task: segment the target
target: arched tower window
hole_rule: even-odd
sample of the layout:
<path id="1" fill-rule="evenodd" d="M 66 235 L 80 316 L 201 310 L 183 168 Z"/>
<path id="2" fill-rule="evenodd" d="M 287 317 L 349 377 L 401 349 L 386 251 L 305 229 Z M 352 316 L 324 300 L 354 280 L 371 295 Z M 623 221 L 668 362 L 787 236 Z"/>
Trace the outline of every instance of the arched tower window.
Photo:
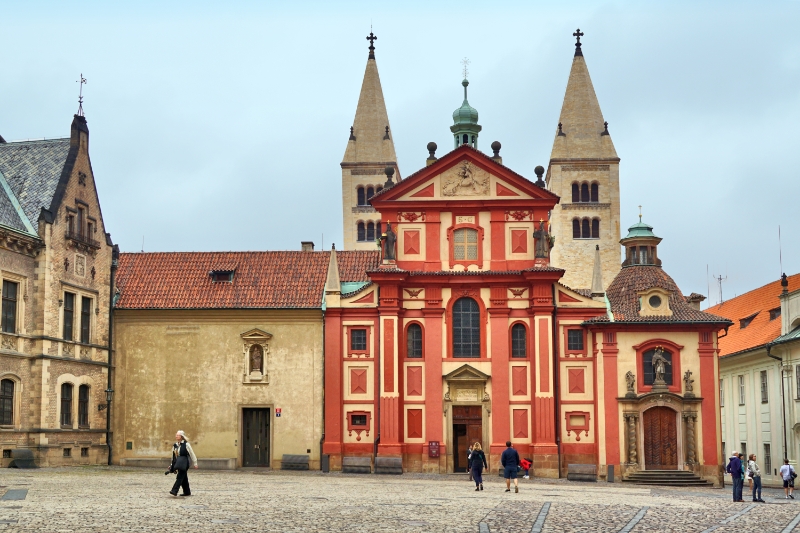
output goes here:
<path id="1" fill-rule="evenodd" d="M 589 202 L 590 200 L 590 195 L 589 186 L 587 183 L 583 183 L 582 185 L 581 183 L 581 202 Z"/>
<path id="2" fill-rule="evenodd" d="M 453 231 L 453 256 L 454 260 L 478 260 L 478 231 L 470 228 L 460 228 Z"/>
<path id="3" fill-rule="evenodd" d="M 468 144 L 469 140 L 469 138 L 468 134 L 463 134 L 462 139 L 462 144 Z"/>
<path id="4" fill-rule="evenodd" d="M 357 205 L 362 206 L 366 204 L 365 197 L 365 191 L 363 187 L 358 187 L 357 190 Z"/>
<path id="5" fill-rule="evenodd" d="M 12 425 L 13 423 L 14 386 L 15 384 L 13 380 L 9 379 L 3 379 L 0 383 L 0 425 Z"/>
<path id="6" fill-rule="evenodd" d="M 577 239 L 581 238 L 581 223 L 579 219 L 578 218 L 574 218 L 572 222 L 573 224 L 573 239 Z"/>
<path id="7" fill-rule="evenodd" d="M 73 390 L 73 385 L 69 383 L 63 383 L 61 387 L 60 415 L 60 422 L 61 426 L 72 426 L 72 412 Z"/>
<path id="8" fill-rule="evenodd" d="M 595 239 L 599 239 L 600 237 L 600 219 L 596 218 L 592 220 L 591 233 L 591 238 Z"/>
<path id="9" fill-rule="evenodd" d="M 422 327 L 418 324 L 412 324 L 408 326 L 407 333 L 407 352 L 406 354 L 408 358 L 422 358 L 422 347 L 423 343 L 422 334 Z"/>
<path id="10" fill-rule="evenodd" d="M 591 186 L 591 202 L 599 202 L 599 187 L 597 183 L 592 183 Z"/>
<path id="11" fill-rule="evenodd" d="M 370 186 L 370 187 L 367 188 L 366 193 L 366 197 L 367 203 L 374 195 L 374 188 Z"/>
<path id="12" fill-rule="evenodd" d="M 379 185 L 379 186 L 376 187 L 375 192 L 376 194 L 382 191 L 383 189 L 383 187 Z"/>
<path id="13" fill-rule="evenodd" d="M 358 241 L 362 242 L 366 240 L 366 228 L 364 222 L 358 222 L 357 227 L 357 241 Z"/>
<path id="14" fill-rule="evenodd" d="M 468 358 L 480 358 L 480 310 L 478 304 L 474 299 L 468 297 L 464 297 L 459 299 L 454 303 L 452 311 L 452 321 L 453 357 Z"/>
<path id="15" fill-rule="evenodd" d="M 84 384 L 79 387 L 79 396 L 78 409 L 79 427 L 89 427 L 89 386 Z"/>
<path id="16" fill-rule="evenodd" d="M 572 183 L 572 203 L 576 203 L 580 202 L 580 192 L 579 188 L 580 188 L 579 184 L 577 182 L 573 182 L 575 183 Z"/>
<path id="17" fill-rule="evenodd" d="M 369 241 L 374 241 L 376 237 L 375 236 L 375 225 L 374 223 L 370 221 L 367 225 L 366 230 L 366 240 Z"/>
<path id="18" fill-rule="evenodd" d="M 590 222 L 588 218 L 584 218 L 582 221 L 581 230 L 581 237 L 584 238 L 591 238 L 590 227 Z"/>
<path id="19" fill-rule="evenodd" d="M 511 335 L 512 340 L 511 347 L 511 357 L 527 357 L 527 332 L 525 326 L 522 324 L 518 323 L 512 326 Z"/>

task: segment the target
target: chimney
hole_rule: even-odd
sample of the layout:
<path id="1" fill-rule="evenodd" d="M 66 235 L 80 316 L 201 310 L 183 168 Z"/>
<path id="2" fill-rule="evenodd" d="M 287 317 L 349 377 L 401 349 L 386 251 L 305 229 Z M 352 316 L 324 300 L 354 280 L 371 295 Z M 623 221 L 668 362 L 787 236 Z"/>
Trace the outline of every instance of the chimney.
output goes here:
<path id="1" fill-rule="evenodd" d="M 301 241 L 301 250 L 304 252 L 313 252 L 314 250 L 314 242 L 310 241 Z"/>

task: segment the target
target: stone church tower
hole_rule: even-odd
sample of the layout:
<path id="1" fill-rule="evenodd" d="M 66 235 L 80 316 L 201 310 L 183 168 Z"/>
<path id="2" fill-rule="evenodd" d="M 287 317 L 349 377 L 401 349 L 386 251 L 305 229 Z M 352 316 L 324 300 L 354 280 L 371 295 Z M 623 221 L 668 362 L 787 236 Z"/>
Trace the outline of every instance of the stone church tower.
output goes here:
<path id="1" fill-rule="evenodd" d="M 599 245 L 603 289 L 607 288 L 620 269 L 620 231 L 619 160 L 601 111 L 581 48 L 580 38 L 583 34 L 579 30 L 573 35 L 577 37 L 576 49 L 559 120 L 546 177 L 547 188 L 562 198 L 552 211 L 550 219 L 551 231 L 557 239 L 551 253 L 551 264 L 566 270 L 562 283 L 574 289 L 588 289 L 592 287 L 595 252 Z"/>
<path id="2" fill-rule="evenodd" d="M 343 234 L 345 250 L 377 250 L 376 239 L 380 233 L 380 217 L 368 200 L 383 187 L 387 180 L 386 169 L 390 166 L 394 171 L 393 182 L 397 183 L 401 179 L 397 165 L 391 130 L 384 100 L 374 52 L 374 42 L 377 38 L 370 32 L 369 55 L 355 116 L 347 146 L 341 165 L 342 175 Z"/>

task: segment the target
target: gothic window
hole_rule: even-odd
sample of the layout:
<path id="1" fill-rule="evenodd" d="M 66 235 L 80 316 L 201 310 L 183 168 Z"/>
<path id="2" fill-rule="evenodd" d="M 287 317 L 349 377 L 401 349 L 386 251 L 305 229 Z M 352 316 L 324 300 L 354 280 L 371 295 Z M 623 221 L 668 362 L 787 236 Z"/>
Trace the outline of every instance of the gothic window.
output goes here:
<path id="1" fill-rule="evenodd" d="M 2 284 L 2 323 L 0 330 L 5 333 L 16 333 L 16 327 L 17 303 L 18 283 L 4 280 Z"/>
<path id="2" fill-rule="evenodd" d="M 527 332 L 525 326 L 519 323 L 512 326 L 511 333 L 512 340 L 511 351 L 511 357 L 519 357 L 523 358 L 527 356 Z"/>
<path id="3" fill-rule="evenodd" d="M 368 204 L 369 200 L 373 197 L 375 192 L 373 186 L 372 188 L 371 186 L 367 188 L 366 193 L 366 198 Z"/>
<path id="4" fill-rule="evenodd" d="M 358 222 L 357 227 L 357 241 L 362 242 L 366 240 L 366 228 L 364 222 Z"/>
<path id="5" fill-rule="evenodd" d="M 73 385 L 69 383 L 64 383 L 61 387 L 61 397 L 60 406 L 61 410 L 60 417 L 60 422 L 61 426 L 72 426 L 72 407 Z"/>
<path id="6" fill-rule="evenodd" d="M 600 237 L 600 220 L 596 218 L 592 220 L 591 227 L 591 238 L 595 239 L 599 239 Z"/>
<path id="7" fill-rule="evenodd" d="M 369 241 L 375 241 L 376 238 L 375 233 L 375 225 L 374 223 L 370 221 L 367 225 L 366 234 L 366 240 Z"/>
<path id="8" fill-rule="evenodd" d="M 63 338 L 70 341 L 73 340 L 74 312 L 75 302 L 75 293 L 64 292 L 63 309 Z"/>
<path id="9" fill-rule="evenodd" d="M 360 206 L 366 205 L 365 196 L 365 191 L 363 187 L 358 187 L 357 190 L 357 205 Z"/>
<path id="10" fill-rule="evenodd" d="M 581 185 L 581 202 L 589 202 L 590 200 L 590 195 L 589 186 L 586 182 Z"/>
<path id="11" fill-rule="evenodd" d="M 576 203 L 580 202 L 580 192 L 579 188 L 580 188 L 579 184 L 576 182 L 572 184 L 572 203 Z"/>
<path id="12" fill-rule="evenodd" d="M 454 242 L 453 246 L 454 260 L 478 260 L 478 231 L 470 228 L 462 228 L 454 231 L 453 236 Z"/>
<path id="13" fill-rule="evenodd" d="M 573 222 L 573 239 L 577 239 L 581 238 L 581 224 L 580 219 L 576 218 L 574 218 L 572 222 Z"/>
<path id="14" fill-rule="evenodd" d="M 91 317 L 92 299 L 82 296 L 81 299 L 80 334 L 80 342 L 88 344 L 90 341 L 90 329 Z"/>
<path id="15" fill-rule="evenodd" d="M 79 422 L 78 420 L 79 427 L 89 428 L 89 385 L 81 385 L 79 388 L 78 414 Z"/>
<path id="16" fill-rule="evenodd" d="M 599 202 L 599 187 L 597 183 L 592 183 L 590 193 L 591 191 L 591 196 L 590 201 L 593 202 Z"/>
<path id="17" fill-rule="evenodd" d="M 14 381 L 10 379 L 3 379 L 0 383 L 0 425 L 12 425 L 13 421 Z"/>
<path id="18" fill-rule="evenodd" d="M 410 324 L 407 329 L 407 358 L 422 358 L 422 327 L 418 324 Z"/>
<path id="19" fill-rule="evenodd" d="M 590 223 L 588 218 L 586 218 L 582 220 L 581 227 L 581 237 L 584 238 L 591 238 L 590 227 Z"/>
<path id="20" fill-rule="evenodd" d="M 453 306 L 452 313 L 452 323 L 453 357 L 468 358 L 480 358 L 480 310 L 478 304 L 474 299 L 467 297 L 463 297 L 456 301 Z"/>
<path id="21" fill-rule="evenodd" d="M 651 349 L 644 352 L 642 356 L 643 358 L 643 373 L 644 385 L 653 385 L 655 379 L 655 375 L 652 360 L 657 349 Z M 669 364 L 665 365 L 664 381 L 670 387 L 673 383 L 673 360 L 672 353 L 664 349 L 663 352 L 663 356 Z"/>

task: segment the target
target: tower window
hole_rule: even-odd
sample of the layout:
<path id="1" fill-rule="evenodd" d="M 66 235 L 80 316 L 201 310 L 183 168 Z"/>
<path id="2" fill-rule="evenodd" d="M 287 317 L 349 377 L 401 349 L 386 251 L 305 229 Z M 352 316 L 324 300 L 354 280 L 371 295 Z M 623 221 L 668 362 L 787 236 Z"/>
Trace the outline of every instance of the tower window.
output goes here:
<path id="1" fill-rule="evenodd" d="M 591 234 L 591 238 L 595 239 L 599 239 L 600 237 L 600 220 L 596 218 L 592 220 Z"/>
<path id="2" fill-rule="evenodd" d="M 588 218 L 586 218 L 582 220 L 581 231 L 581 237 L 584 238 L 589 238 L 591 237 L 590 228 L 590 223 Z"/>
<path id="3" fill-rule="evenodd" d="M 578 218 L 574 218 L 572 222 L 573 222 L 573 239 L 577 239 L 581 238 L 581 224 L 579 219 Z"/>
<path id="4" fill-rule="evenodd" d="M 92 299 L 82 296 L 81 299 L 80 333 L 80 343 L 90 343 L 90 329 L 91 317 Z"/>
<path id="5" fill-rule="evenodd" d="M 366 198 L 367 202 L 374 196 L 375 192 L 373 187 L 368 187 L 366 191 Z"/>
<path id="6" fill-rule="evenodd" d="M 0 329 L 5 333 L 16 333 L 16 328 L 17 302 L 18 284 L 14 282 L 4 280 L 2 284 L 2 326 Z"/>
<path id="7" fill-rule="evenodd" d="M 590 200 L 590 194 L 589 187 L 587 183 L 583 183 L 581 186 L 581 202 L 589 202 Z"/>
<path id="8" fill-rule="evenodd" d="M 470 228 L 462 228 L 454 231 L 453 234 L 454 243 L 453 248 L 453 256 L 454 260 L 478 260 L 478 231 Z"/>
<path id="9" fill-rule="evenodd" d="M 469 141 L 469 137 L 467 134 L 463 134 L 462 140 L 462 144 L 467 144 Z"/>
<path id="10" fill-rule="evenodd" d="M 357 190 L 357 205 L 360 206 L 366 205 L 365 196 L 365 192 L 363 187 L 358 187 Z"/>
<path id="11" fill-rule="evenodd" d="M 63 304 L 64 308 L 63 313 L 63 338 L 66 340 L 73 340 L 74 310 L 75 302 L 75 294 L 73 293 L 65 292 Z"/>
<path id="12" fill-rule="evenodd" d="M 358 222 L 357 227 L 357 241 L 362 242 L 366 241 L 366 228 L 364 222 Z"/>
<path id="13" fill-rule="evenodd" d="M 372 221 L 367 224 L 366 233 L 366 240 L 369 241 L 373 241 L 376 239 L 375 232 L 375 225 Z"/>
<path id="14" fill-rule="evenodd" d="M 591 186 L 591 202 L 598 202 L 599 200 L 599 188 L 597 183 L 592 183 Z"/>
<path id="15" fill-rule="evenodd" d="M 580 188 L 579 184 L 576 182 L 572 184 L 572 203 L 576 203 L 580 202 Z"/>

